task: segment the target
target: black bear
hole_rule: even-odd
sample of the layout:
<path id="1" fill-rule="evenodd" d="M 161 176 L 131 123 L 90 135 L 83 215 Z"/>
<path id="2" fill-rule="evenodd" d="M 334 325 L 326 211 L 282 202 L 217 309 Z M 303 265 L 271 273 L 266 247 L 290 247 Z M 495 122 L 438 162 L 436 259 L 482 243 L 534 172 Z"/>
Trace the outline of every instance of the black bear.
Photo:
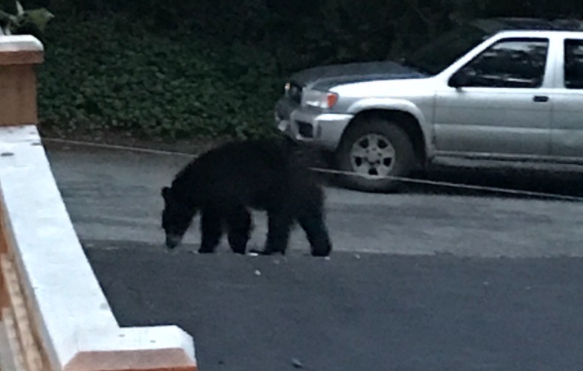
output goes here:
<path id="1" fill-rule="evenodd" d="M 252 219 L 249 209 L 266 211 L 268 215 L 268 232 L 264 249 L 256 252 L 265 255 L 276 253 L 286 254 L 291 229 L 296 221 L 305 232 L 311 247 L 311 256 L 329 256 L 332 246 L 324 219 L 324 191 L 309 169 L 303 165 L 294 149 L 295 144 L 286 139 L 260 139 L 256 140 L 235 141 L 215 148 L 188 163 L 175 177 L 170 187 L 163 187 L 161 193 L 164 200 L 164 209 L 162 215 L 162 227 L 165 231 L 167 248 L 172 249 L 179 245 L 197 212 L 201 212 L 200 225 L 202 237 L 199 253 L 213 253 L 220 240 L 226 225 L 229 245 L 234 253 L 245 254 L 251 231 Z"/>

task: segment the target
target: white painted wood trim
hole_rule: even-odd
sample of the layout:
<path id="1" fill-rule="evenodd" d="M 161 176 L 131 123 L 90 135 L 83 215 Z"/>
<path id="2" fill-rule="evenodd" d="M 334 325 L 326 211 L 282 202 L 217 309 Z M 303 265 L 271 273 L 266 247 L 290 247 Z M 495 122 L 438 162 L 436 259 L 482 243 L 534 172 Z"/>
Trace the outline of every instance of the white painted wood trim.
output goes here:
<path id="1" fill-rule="evenodd" d="M 196 366 L 194 343 L 191 337 L 179 328 L 174 326 L 123 329 L 119 327 L 103 292 L 86 257 L 69 216 L 54 178 L 36 126 L 30 125 L 18 127 L 0 127 L 0 194 L 10 247 L 13 251 L 26 296 L 31 299 L 33 315 L 46 352 L 54 370 L 65 370 L 74 359 L 78 362 L 80 355 L 84 355 L 84 360 L 91 359 L 91 353 L 103 358 L 102 352 L 137 351 L 144 355 L 150 354 L 143 352 L 179 351 L 189 358 L 185 364 Z"/>
<path id="2" fill-rule="evenodd" d="M 0 35 L 0 52 L 25 51 L 40 52 L 44 51 L 44 47 L 42 43 L 36 38 L 30 35 Z"/>

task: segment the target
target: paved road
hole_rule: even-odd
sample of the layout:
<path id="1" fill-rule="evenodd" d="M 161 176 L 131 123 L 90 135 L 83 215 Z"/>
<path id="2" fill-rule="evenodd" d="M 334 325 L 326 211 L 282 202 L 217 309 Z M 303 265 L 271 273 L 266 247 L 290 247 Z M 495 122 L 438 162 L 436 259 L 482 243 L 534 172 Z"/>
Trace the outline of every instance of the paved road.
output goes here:
<path id="1" fill-rule="evenodd" d="M 445 192 L 417 187 L 398 195 L 370 195 L 329 188 L 329 222 L 336 250 L 330 261 L 304 256 L 306 245 L 299 229 L 292 238 L 292 254 L 284 259 L 275 257 L 243 257 L 231 255 L 224 244 L 216 256 L 193 255 L 199 233 L 194 227 L 184 248 L 170 255 L 162 249 L 163 236 L 159 226 L 161 202 L 158 191 L 187 159 L 116 152 L 77 150 L 50 149 L 54 172 L 77 230 L 121 325 L 178 324 L 194 335 L 202 371 L 292 370 L 294 358 L 307 370 L 580 370 L 583 357 L 577 346 L 583 339 L 583 321 L 579 313 L 583 303 L 582 204 Z M 511 185 L 530 189 L 577 194 L 576 175 L 566 175 L 545 182 L 535 176 L 514 176 Z M 261 245 L 265 231 L 264 216 L 257 214 L 254 244 Z M 472 182 L 502 186 L 498 173 Z M 461 179 L 466 175 L 444 173 L 436 176 Z"/>

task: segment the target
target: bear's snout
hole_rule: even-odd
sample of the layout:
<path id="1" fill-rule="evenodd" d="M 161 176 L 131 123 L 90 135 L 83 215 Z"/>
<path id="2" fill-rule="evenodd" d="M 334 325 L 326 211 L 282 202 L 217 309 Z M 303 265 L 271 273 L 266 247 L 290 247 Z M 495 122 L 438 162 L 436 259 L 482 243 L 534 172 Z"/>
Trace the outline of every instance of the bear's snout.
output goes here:
<path id="1" fill-rule="evenodd" d="M 167 235 L 165 244 L 168 249 L 173 249 L 179 245 L 181 241 L 181 236 L 171 235 Z"/>

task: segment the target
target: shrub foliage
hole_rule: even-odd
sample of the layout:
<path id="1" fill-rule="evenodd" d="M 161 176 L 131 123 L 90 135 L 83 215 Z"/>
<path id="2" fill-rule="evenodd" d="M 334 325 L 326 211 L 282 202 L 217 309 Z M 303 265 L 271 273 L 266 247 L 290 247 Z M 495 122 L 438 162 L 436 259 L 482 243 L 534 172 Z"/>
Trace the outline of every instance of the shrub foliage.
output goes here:
<path id="1" fill-rule="evenodd" d="M 173 0 L 54 0 L 24 1 L 27 8 L 48 7 L 56 15 L 43 35 L 46 51 L 46 63 L 39 68 L 39 111 L 42 124 L 65 130 L 121 130 L 153 136 L 263 136 L 273 133 L 273 105 L 281 93 L 285 78 L 294 71 L 314 65 L 383 59 L 397 57 L 426 42 L 438 33 L 448 30 L 457 22 L 476 17 L 501 16 L 580 17 L 583 10 L 579 0 L 552 1 L 548 0 L 368 0 L 357 3 L 347 0 Z"/>
<path id="2" fill-rule="evenodd" d="M 194 37 L 169 37 L 149 32 L 126 16 L 113 14 L 107 17 L 71 18 L 53 24 L 46 36 L 46 62 L 39 70 L 39 111 L 44 123 L 64 129 L 117 129 L 138 131 L 142 134 L 161 136 L 181 136 L 193 134 L 207 136 L 222 136 L 227 135 L 250 136 L 265 134 L 269 128 L 272 103 L 280 84 L 274 83 L 275 61 L 269 54 L 253 48 L 226 48 L 206 40 Z M 229 57 L 232 52 L 237 54 L 236 58 Z"/>

